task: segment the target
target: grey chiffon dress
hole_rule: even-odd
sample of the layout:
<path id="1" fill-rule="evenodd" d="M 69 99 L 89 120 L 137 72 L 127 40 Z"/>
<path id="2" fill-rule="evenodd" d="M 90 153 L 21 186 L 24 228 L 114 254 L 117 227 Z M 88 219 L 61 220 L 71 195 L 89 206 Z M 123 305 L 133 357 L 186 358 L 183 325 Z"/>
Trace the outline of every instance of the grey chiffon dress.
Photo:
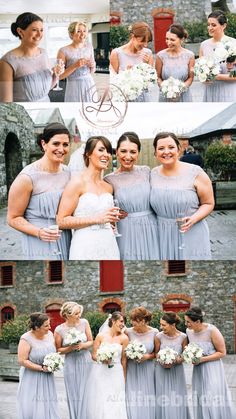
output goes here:
<path id="1" fill-rule="evenodd" d="M 150 169 L 146 166 L 136 166 L 130 171 L 109 174 L 103 179 L 113 185 L 114 196 L 118 201 L 120 208 L 128 213 L 128 216 L 117 223 L 118 231 L 122 236 L 117 238 L 117 242 L 119 247 L 121 260 L 155 260 L 159 259 L 159 252 L 158 229 L 156 217 L 150 205 Z"/>
<path id="2" fill-rule="evenodd" d="M 64 379 L 67 397 L 67 401 L 69 410 L 70 419 L 79 419 L 82 415 L 82 401 L 84 396 L 85 388 L 86 383 L 88 378 L 91 367 L 91 355 L 89 349 L 82 349 L 79 351 L 75 351 L 65 354 L 64 373 Z M 64 346 L 63 342 L 64 338 L 65 340 L 66 332 L 71 329 L 64 323 L 56 327 L 55 331 L 62 337 L 62 346 Z M 75 326 L 77 330 L 85 334 L 87 319 L 80 319 L 79 325 Z"/>
<path id="3" fill-rule="evenodd" d="M 236 102 L 236 77 L 234 81 L 222 81 L 216 80 L 208 84 L 206 82 L 204 85 L 204 92 L 203 101 L 208 102 Z M 218 43 L 213 42 L 211 38 L 206 40 L 201 43 L 201 49 L 204 57 L 214 57 L 214 51 Z M 225 62 L 220 63 L 220 74 L 227 74 L 228 72 Z M 223 40 L 230 40 L 234 43 L 236 49 L 236 40 L 224 35 Z"/>
<path id="4" fill-rule="evenodd" d="M 59 416 L 57 404 L 57 397 L 53 373 L 49 373 L 41 371 L 35 371 L 28 368 L 21 367 L 20 377 L 21 376 L 17 394 L 17 419 L 59 419 Z M 34 337 L 31 332 L 27 332 L 21 336 L 30 346 L 29 360 L 36 364 L 43 365 L 44 357 L 48 354 L 56 351 L 53 334 L 50 330 L 47 335 L 42 340 Z"/>
<path id="5" fill-rule="evenodd" d="M 93 98 L 93 93 L 92 88 L 95 84 L 89 67 L 86 65 L 76 69 L 72 74 L 70 74 L 67 78 L 65 94 L 65 102 L 91 102 Z M 75 49 L 68 46 L 62 48 L 58 51 L 61 52 L 65 55 L 66 61 L 65 69 L 76 62 L 82 58 L 89 59 L 93 62 L 95 67 L 94 53 L 92 45 L 88 43 L 84 47 Z"/>
<path id="6" fill-rule="evenodd" d="M 160 259 L 165 260 L 202 260 L 211 259 L 209 231 L 206 220 L 204 219 L 193 225 L 190 230 L 185 233 L 181 233 L 178 228 L 177 222 L 177 218 L 180 218 L 193 215 L 198 209 L 200 205 L 199 199 L 194 184 L 195 179 L 203 170 L 199 166 L 186 163 L 181 163 L 187 165 L 182 174 L 178 176 L 165 176 L 160 173 L 160 167 L 154 168 L 151 172 L 151 190 L 150 203 L 157 216 L 158 224 L 158 232 L 160 244 Z"/>
<path id="7" fill-rule="evenodd" d="M 165 49 L 157 53 L 157 57 L 158 56 L 162 62 L 162 71 L 161 78 L 163 81 L 168 79 L 171 76 L 176 79 L 180 80 L 184 82 L 188 79 L 189 75 L 189 65 L 190 59 L 194 57 L 194 53 L 184 48 L 179 54 L 175 56 L 171 56 Z M 192 102 L 192 97 L 190 88 L 188 88 L 186 92 L 184 92 L 180 95 L 176 101 L 181 102 Z M 170 101 L 170 99 L 165 98 L 163 94 L 162 94 L 160 89 L 159 101 L 162 102 Z"/>
<path id="8" fill-rule="evenodd" d="M 139 363 L 133 360 L 128 359 L 127 366 L 126 391 L 126 402 L 128 419 L 155 419 L 155 397 L 154 374 L 154 360 L 149 360 Z M 147 353 L 151 353 L 154 352 L 154 340 L 155 336 L 158 331 L 157 329 L 152 328 L 148 331 L 144 333 L 138 333 L 133 330 L 133 328 L 128 328 L 127 331 L 128 336 L 131 342 L 135 341 L 143 344 L 146 348 Z"/>
<path id="9" fill-rule="evenodd" d="M 156 362 L 155 371 L 156 404 L 156 419 L 164 418 L 165 419 L 191 419 L 189 408 L 187 405 L 187 390 L 183 364 L 176 364 L 170 368 L 165 368 Z M 174 350 L 180 354 L 182 353 L 182 344 L 187 335 L 181 332 L 178 336 L 171 337 L 161 332 L 157 334 L 157 338 L 160 342 L 160 350 L 168 347 Z"/>
<path id="10" fill-rule="evenodd" d="M 193 367 L 192 385 L 193 399 L 195 402 L 193 405 L 194 419 L 235 419 L 236 415 L 236 409 L 232 401 L 231 394 L 225 378 L 224 367 L 221 359 L 214 361 L 210 361 L 202 363 Z M 186 332 L 190 343 L 195 343 L 203 349 L 203 356 L 214 354 L 216 350 L 211 339 L 212 330 L 216 327 L 211 324 L 207 324 L 207 328 L 199 333 L 189 329 Z"/>
<path id="11" fill-rule="evenodd" d="M 37 101 L 42 102 L 49 102 L 50 100 L 48 95 L 53 83 L 53 77 L 51 70 L 49 59 L 45 50 L 40 48 L 40 54 L 32 57 L 16 57 L 12 51 L 8 52 L 0 59 L 6 62 L 13 68 L 13 102 L 33 102 Z"/>
<path id="12" fill-rule="evenodd" d="M 33 190 L 27 207 L 24 216 L 27 221 L 40 228 L 47 227 L 56 224 L 56 215 L 61 196 L 64 189 L 70 178 L 70 172 L 66 165 L 61 165 L 61 171 L 57 173 L 46 172 L 39 169 L 36 162 L 25 167 L 18 176 L 22 174 L 29 176 L 33 186 Z M 49 242 L 43 241 L 36 237 L 23 233 L 22 234 L 22 244 L 24 259 L 31 260 L 67 260 L 69 257 L 69 252 L 71 236 L 71 230 L 62 230 L 60 239 L 55 242 Z"/>

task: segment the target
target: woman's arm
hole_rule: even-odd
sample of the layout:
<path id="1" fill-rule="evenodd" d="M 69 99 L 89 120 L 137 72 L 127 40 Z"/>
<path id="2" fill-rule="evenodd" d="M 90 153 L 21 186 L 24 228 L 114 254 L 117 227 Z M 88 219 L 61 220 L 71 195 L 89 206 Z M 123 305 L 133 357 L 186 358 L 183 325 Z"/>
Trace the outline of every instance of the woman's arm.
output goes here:
<path id="1" fill-rule="evenodd" d="M 202 46 L 201 48 L 200 46 L 199 53 L 199 58 L 203 56 Z"/>
<path id="2" fill-rule="evenodd" d="M 2 60 L 0 62 L 0 102 L 12 102 L 13 100 L 13 69 L 9 64 Z"/>
<path id="3" fill-rule="evenodd" d="M 230 77 L 230 75 L 228 74 L 218 74 L 215 78 L 215 80 L 222 81 L 232 82 L 236 82 L 236 77 Z"/>
<path id="4" fill-rule="evenodd" d="M 95 339 L 93 347 L 92 355 L 92 359 L 95 361 L 97 361 L 97 351 L 102 342 L 102 338 L 101 334 L 98 334 L 96 338 Z"/>
<path id="5" fill-rule="evenodd" d="M 223 337 L 220 331 L 215 327 L 214 327 L 211 334 L 211 339 L 214 346 L 216 350 L 216 352 L 210 355 L 205 356 L 201 357 L 200 362 L 201 363 L 218 360 L 222 358 L 226 355 L 226 351 L 225 342 Z"/>
<path id="6" fill-rule="evenodd" d="M 159 57 L 158 55 L 156 58 L 156 62 L 155 67 L 157 72 L 158 80 L 157 82 L 159 87 L 160 87 L 163 80 L 162 77 L 162 69 L 163 65 L 162 61 Z"/>
<path id="7" fill-rule="evenodd" d="M 193 57 L 191 57 L 190 61 L 189 59 L 188 70 L 188 77 L 185 81 L 184 84 L 185 82 L 186 87 L 190 87 L 191 83 L 192 84 L 194 77 L 194 72 L 195 58 Z"/>
<path id="8" fill-rule="evenodd" d="M 25 367 L 34 371 L 38 371 L 40 372 L 47 371 L 46 367 L 41 366 L 43 365 L 36 364 L 32 362 L 28 359 L 31 348 L 29 344 L 26 340 L 22 339 L 21 339 L 18 346 L 18 361 L 20 365 Z"/>
<path id="9" fill-rule="evenodd" d="M 120 72 L 119 71 L 119 61 L 117 52 L 114 50 L 113 50 L 110 55 L 110 66 L 111 66 L 113 71 L 116 73 Z"/>
<path id="10" fill-rule="evenodd" d="M 78 349 L 86 349 L 90 348 L 93 344 L 93 339 L 91 329 L 89 323 L 86 321 L 85 333 L 87 338 L 87 340 L 86 342 L 82 342 L 78 344 Z"/>
<path id="11" fill-rule="evenodd" d="M 82 59 L 79 59 L 74 63 L 67 67 L 65 70 L 59 77 L 60 80 L 64 79 L 71 75 L 76 69 L 86 65 L 86 61 L 84 58 L 80 58 Z M 64 63 L 66 67 L 66 58 L 64 53 L 60 50 L 59 50 L 57 55 L 57 59 L 61 59 Z"/>
<path id="12" fill-rule="evenodd" d="M 155 358 L 160 350 L 161 343 L 157 336 L 155 336 L 154 341 L 154 350 Z"/>
<path id="13" fill-rule="evenodd" d="M 129 340 L 128 336 L 124 334 L 123 336 L 122 347 L 121 363 L 123 368 L 124 376 L 125 380 L 126 378 L 127 366 L 127 358 L 125 352 L 125 350 L 129 342 Z"/>

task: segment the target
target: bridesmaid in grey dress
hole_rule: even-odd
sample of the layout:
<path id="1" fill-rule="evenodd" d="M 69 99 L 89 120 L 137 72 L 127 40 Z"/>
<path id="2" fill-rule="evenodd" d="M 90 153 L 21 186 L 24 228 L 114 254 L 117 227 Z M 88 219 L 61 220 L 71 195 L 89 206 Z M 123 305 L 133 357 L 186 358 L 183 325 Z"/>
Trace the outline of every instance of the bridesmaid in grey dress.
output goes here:
<path id="1" fill-rule="evenodd" d="M 150 169 L 146 166 L 136 166 L 141 147 L 141 143 L 137 135 L 132 132 L 126 132 L 118 140 L 116 152 L 118 161 L 120 166 L 115 172 L 106 176 L 104 180 L 112 184 L 114 192 L 114 197 L 117 201 L 117 205 L 122 209 L 121 214 L 122 219 L 118 222 L 118 230 L 121 235 L 117 240 L 120 251 L 121 259 L 128 260 L 140 260 L 159 259 L 159 245 L 158 238 L 157 221 L 154 213 L 150 206 Z"/>
<path id="2" fill-rule="evenodd" d="M 92 346 L 93 342 L 91 330 L 87 320 L 81 318 L 83 307 L 75 302 L 65 302 L 61 308 L 61 315 L 65 320 L 66 322 L 56 327 L 55 332 L 55 340 L 57 349 L 60 353 L 65 354 L 64 376 L 70 419 L 77 419 L 81 417 L 82 413 L 82 402 L 84 395 L 85 387 L 91 366 L 91 355 L 88 349 Z M 77 331 L 79 333 L 77 343 L 72 344 L 68 344 L 68 332 L 73 333 Z"/>
<path id="3" fill-rule="evenodd" d="M 65 71 L 60 75 L 60 79 L 66 78 L 67 80 L 65 95 L 65 102 L 81 102 L 79 101 L 87 102 L 92 101 L 92 92 L 91 88 L 95 84 L 91 74 L 95 71 L 96 64 L 94 58 L 93 46 L 87 41 L 88 30 L 86 24 L 82 22 L 72 22 L 68 28 L 69 35 L 72 40 L 72 43 L 60 49 L 57 54 L 58 59 L 62 59 L 65 65 Z"/>
<path id="4" fill-rule="evenodd" d="M 193 82 L 194 74 L 194 53 L 182 47 L 182 44 L 188 35 L 185 29 L 178 23 L 171 25 L 169 29 L 166 34 L 166 38 L 167 48 L 157 53 L 156 64 L 156 69 L 158 76 L 158 84 L 160 88 L 162 82 L 170 77 L 183 81 L 188 91 L 182 93 L 178 98 L 178 102 L 188 102 L 192 101 L 192 97 L 189 88 Z M 171 99 L 166 99 L 163 95 L 160 89 L 159 101 L 163 102 L 166 101 L 171 101 Z"/>
<path id="5" fill-rule="evenodd" d="M 44 357 L 48 354 L 56 351 L 53 335 L 50 330 L 50 324 L 48 316 L 42 313 L 33 313 L 30 317 L 30 324 L 31 330 L 22 335 L 18 348 L 18 356 L 19 362 L 22 367 L 20 375 L 20 381 L 17 396 L 17 419 L 59 419 L 57 403 L 57 397 L 53 373 L 48 372 L 47 367 L 43 366 Z"/>
<path id="6" fill-rule="evenodd" d="M 8 205 L 8 222 L 10 226 L 22 232 L 22 243 L 24 259 L 47 259 L 55 260 L 68 259 L 71 235 L 70 230 L 65 230 L 61 233 L 58 231 L 55 218 L 61 195 L 66 185 L 70 178 L 70 172 L 66 165 L 61 164 L 69 150 L 70 136 L 69 132 L 65 126 L 59 123 L 51 123 L 46 126 L 43 133 L 38 136 L 38 143 L 44 152 L 44 156 L 35 162 L 30 164 L 23 169 L 12 184 L 9 192 Z"/>
<path id="7" fill-rule="evenodd" d="M 182 352 L 187 343 L 187 339 L 186 334 L 179 331 L 176 326 L 181 320 L 175 312 L 167 312 L 162 317 L 160 321 L 160 325 L 162 332 L 158 333 L 155 338 L 155 351 L 158 358 L 158 352 L 167 347 L 171 348 L 179 354 L 174 364 L 169 364 L 164 367 L 160 363 L 156 363 L 155 372 L 156 404 L 156 419 L 162 418 L 169 419 L 191 419 L 189 409 L 186 404 L 187 396 L 187 389 L 181 355 Z"/>
<path id="8" fill-rule="evenodd" d="M 214 325 L 202 322 L 204 314 L 200 307 L 191 307 L 185 314 L 185 320 L 188 328 L 186 332 L 190 343 L 195 343 L 205 351 L 198 364 L 194 365 L 193 369 L 192 384 L 193 398 L 197 403 L 193 404 L 194 418 L 197 419 L 213 418 L 216 419 L 234 419 L 236 416 L 236 409 L 232 401 L 230 392 L 225 378 L 224 367 L 221 359 L 226 355 L 226 351 L 224 339 L 220 331 Z"/>
<path id="9" fill-rule="evenodd" d="M 179 154 L 180 144 L 175 134 L 168 132 L 162 132 L 156 135 L 153 143 L 156 157 L 160 165 L 153 169 L 151 173 L 151 195 L 150 202 L 157 216 L 160 245 L 160 259 L 167 260 L 195 260 L 211 259 L 209 232 L 205 218 L 211 213 L 214 207 L 214 201 L 212 185 L 208 175 L 199 166 L 179 161 Z"/>
<path id="10" fill-rule="evenodd" d="M 222 62 L 220 65 L 220 74 L 216 76 L 214 82 L 204 83 L 204 94 L 203 101 L 210 102 L 236 102 L 236 77 L 230 77 L 226 62 Z M 225 41 L 229 41 L 235 46 L 234 48 L 236 51 L 236 40 L 224 34 L 227 24 L 227 18 L 224 12 L 220 10 L 214 10 L 208 17 L 208 31 L 211 38 L 206 40 L 202 42 L 200 47 L 199 56 L 214 57 L 214 53 L 215 49 L 220 42 Z"/>
<path id="11" fill-rule="evenodd" d="M 38 46 L 43 36 L 43 20 L 38 16 L 32 13 L 27 13 L 22 14 L 17 17 L 16 22 L 12 23 L 11 28 L 13 35 L 20 38 L 21 42 L 20 46 L 6 53 L 0 60 L 0 80 L 1 84 L 0 93 L 0 101 L 7 102 L 49 101 L 48 93 L 56 82 L 61 70 L 60 66 L 56 66 L 52 71 L 50 64 L 49 59 L 45 50 Z"/>
<path id="12" fill-rule="evenodd" d="M 158 330 L 153 328 L 148 325 L 152 316 L 150 312 L 144 307 L 141 306 L 133 309 L 130 313 L 130 319 L 133 327 L 128 328 L 126 332 L 131 343 L 135 341 L 144 345 L 146 349 L 146 352 L 138 362 L 134 360 L 128 359 L 127 366 L 126 393 L 127 414 L 129 419 L 155 419 L 155 399 L 154 376 L 154 344 L 155 336 Z"/>

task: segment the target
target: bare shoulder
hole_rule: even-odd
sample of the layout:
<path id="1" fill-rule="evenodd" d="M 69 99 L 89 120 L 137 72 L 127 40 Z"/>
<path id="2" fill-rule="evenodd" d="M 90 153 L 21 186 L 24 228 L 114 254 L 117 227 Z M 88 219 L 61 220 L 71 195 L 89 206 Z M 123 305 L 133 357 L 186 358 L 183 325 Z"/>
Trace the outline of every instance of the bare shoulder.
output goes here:
<path id="1" fill-rule="evenodd" d="M 122 344 L 126 344 L 129 342 L 129 338 L 128 337 L 124 332 L 121 337 L 121 342 Z"/>

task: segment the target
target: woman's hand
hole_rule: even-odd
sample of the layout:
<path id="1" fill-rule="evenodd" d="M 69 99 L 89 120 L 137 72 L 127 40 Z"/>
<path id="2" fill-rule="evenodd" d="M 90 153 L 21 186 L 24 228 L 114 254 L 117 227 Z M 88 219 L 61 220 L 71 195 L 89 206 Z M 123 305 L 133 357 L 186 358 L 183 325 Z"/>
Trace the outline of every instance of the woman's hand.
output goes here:
<path id="1" fill-rule="evenodd" d="M 119 208 L 117 207 L 112 207 L 103 213 L 96 216 L 95 216 L 94 220 L 94 224 L 99 224 L 114 223 L 120 220 L 119 213 Z"/>
<path id="2" fill-rule="evenodd" d="M 124 210 L 120 209 L 119 212 L 119 217 L 120 221 L 121 219 L 125 219 L 128 215 L 128 213 Z"/>
<path id="3" fill-rule="evenodd" d="M 183 224 L 181 225 L 181 229 L 180 229 L 182 233 L 184 233 L 190 230 L 192 226 L 197 222 L 195 221 L 193 216 L 189 216 L 191 217 L 184 217 L 182 218 Z"/>
<path id="4" fill-rule="evenodd" d="M 86 60 L 85 58 L 81 58 L 77 60 L 75 64 L 76 68 L 80 68 L 86 65 L 89 65 L 87 64 L 89 60 Z"/>
<path id="5" fill-rule="evenodd" d="M 58 240 L 61 236 L 61 231 L 59 230 L 52 230 L 48 228 L 40 228 L 38 234 L 38 238 L 43 241 L 50 242 L 54 242 Z"/>

